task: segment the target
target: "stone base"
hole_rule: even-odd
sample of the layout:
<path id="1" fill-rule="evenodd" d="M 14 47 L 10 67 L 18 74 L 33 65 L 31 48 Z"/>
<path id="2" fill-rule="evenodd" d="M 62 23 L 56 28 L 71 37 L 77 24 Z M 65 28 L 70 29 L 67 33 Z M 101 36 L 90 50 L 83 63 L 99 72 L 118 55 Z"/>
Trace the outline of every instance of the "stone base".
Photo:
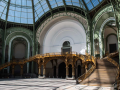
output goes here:
<path id="1" fill-rule="evenodd" d="M 38 76 L 38 78 L 42 79 L 46 78 L 43 76 Z"/>
<path id="2" fill-rule="evenodd" d="M 75 78 L 69 77 L 65 79 L 69 80 L 75 80 Z"/>
<path id="3" fill-rule="evenodd" d="M 75 77 L 68 77 L 65 79 L 70 80 L 75 80 Z"/>

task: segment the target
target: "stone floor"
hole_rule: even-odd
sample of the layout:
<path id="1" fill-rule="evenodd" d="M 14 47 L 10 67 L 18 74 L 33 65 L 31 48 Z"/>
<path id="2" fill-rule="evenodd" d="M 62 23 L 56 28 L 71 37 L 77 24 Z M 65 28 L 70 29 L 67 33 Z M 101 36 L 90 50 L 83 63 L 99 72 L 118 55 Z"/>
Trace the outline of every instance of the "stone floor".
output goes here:
<path id="1" fill-rule="evenodd" d="M 113 90 L 109 88 L 111 87 L 104 87 L 90 86 L 80 85 L 76 85 L 75 80 L 71 80 L 59 79 L 50 78 L 42 79 L 34 78 L 30 78 L 32 79 L 0 79 L 0 90 Z"/>

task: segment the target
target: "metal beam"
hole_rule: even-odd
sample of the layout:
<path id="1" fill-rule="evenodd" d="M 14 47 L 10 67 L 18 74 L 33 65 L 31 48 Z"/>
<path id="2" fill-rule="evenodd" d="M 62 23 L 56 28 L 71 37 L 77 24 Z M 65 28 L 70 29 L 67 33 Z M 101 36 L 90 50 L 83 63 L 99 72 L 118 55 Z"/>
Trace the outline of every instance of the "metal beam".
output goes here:
<path id="1" fill-rule="evenodd" d="M 33 53 L 32 51 L 32 55 L 33 57 L 36 53 L 35 54 L 36 46 L 35 48 L 36 44 L 35 45 L 36 41 L 36 37 L 35 24 L 35 17 L 34 8 L 34 4 L 33 0 L 32 1 L 32 6 L 33 18 L 33 40 L 32 45 L 33 45 L 32 49 Z M 32 63 L 32 68 L 31 72 L 33 73 L 34 65 L 33 61 Z"/>
<path id="2" fill-rule="evenodd" d="M 35 17 L 34 8 L 34 4 L 33 0 L 32 1 L 32 6 L 33 18 L 33 42 L 35 45 L 35 33 L 36 35 L 35 30 Z M 35 50 L 33 50 L 33 55 L 35 55 Z M 34 44 L 33 47 L 34 48 L 35 48 Z"/>
<path id="3" fill-rule="evenodd" d="M 65 0 L 62 0 L 65 8 L 66 13 L 67 12 Z"/>
<path id="4" fill-rule="evenodd" d="M 51 11 L 52 11 L 51 5 L 50 4 L 48 0 L 46 0 L 48 6 Z"/>
<path id="5" fill-rule="evenodd" d="M 82 0 L 83 3 L 88 13 L 89 11 L 88 7 L 87 7 L 85 2 L 83 1 L 85 0 Z M 80 0 L 79 1 L 80 3 Z"/>
<path id="6" fill-rule="evenodd" d="M 50 4 L 48 0 L 46 0 L 48 6 L 50 10 L 52 16 L 52 9 Z"/>
<path id="7" fill-rule="evenodd" d="M 89 33 L 87 33 L 91 36 L 89 37 L 91 44 L 91 55 L 95 55 L 94 54 L 93 41 L 93 35 L 92 24 L 93 24 L 89 14 L 88 12 L 89 12 L 88 6 L 87 8 L 85 1 L 84 3 L 84 0 L 82 0 L 85 7 L 87 11 L 87 15 L 85 16 L 87 16 L 88 26 L 89 28 L 88 29 Z"/>
<path id="8" fill-rule="evenodd" d="M 93 6 L 94 7 L 95 7 L 91 0 L 90 1 Z"/>
<path id="9" fill-rule="evenodd" d="M 98 0 L 99 4 L 101 2 Z"/>
<path id="10" fill-rule="evenodd" d="M 12 0 L 8 0 L 8 4 L 6 13 L 5 26 L 5 30 L 3 30 L 3 44 L 2 48 L 3 46 L 2 50 L 3 54 L 2 59 L 2 64 L 4 64 L 5 60 L 5 48 L 6 46 L 5 45 L 6 35 L 7 23 L 9 10 L 10 2 Z"/>

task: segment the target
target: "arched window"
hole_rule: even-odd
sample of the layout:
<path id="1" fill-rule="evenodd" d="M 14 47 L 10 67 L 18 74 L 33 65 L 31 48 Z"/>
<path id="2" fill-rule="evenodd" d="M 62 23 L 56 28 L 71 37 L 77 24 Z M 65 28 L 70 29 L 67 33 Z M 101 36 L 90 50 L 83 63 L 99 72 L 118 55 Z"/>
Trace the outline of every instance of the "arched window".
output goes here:
<path id="1" fill-rule="evenodd" d="M 62 53 L 66 53 L 66 52 L 70 53 L 71 52 L 71 48 L 70 43 L 69 41 L 65 41 L 62 46 Z"/>
<path id="2" fill-rule="evenodd" d="M 70 47 L 70 42 L 69 41 L 65 41 L 63 44 L 63 47 Z"/>

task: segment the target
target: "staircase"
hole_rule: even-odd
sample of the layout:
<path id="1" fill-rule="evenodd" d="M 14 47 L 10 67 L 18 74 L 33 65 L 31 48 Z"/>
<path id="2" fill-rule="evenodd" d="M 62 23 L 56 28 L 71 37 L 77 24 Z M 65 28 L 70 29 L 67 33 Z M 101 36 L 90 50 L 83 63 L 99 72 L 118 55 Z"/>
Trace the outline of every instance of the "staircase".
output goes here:
<path id="1" fill-rule="evenodd" d="M 113 64 L 106 59 L 108 58 L 102 58 L 104 59 L 100 59 L 96 60 L 96 68 L 92 74 L 86 79 L 79 84 L 81 84 L 93 86 L 102 86 L 109 87 L 113 86 L 114 82 L 115 82 L 115 78 L 116 78 L 118 72 L 118 68 Z"/>

